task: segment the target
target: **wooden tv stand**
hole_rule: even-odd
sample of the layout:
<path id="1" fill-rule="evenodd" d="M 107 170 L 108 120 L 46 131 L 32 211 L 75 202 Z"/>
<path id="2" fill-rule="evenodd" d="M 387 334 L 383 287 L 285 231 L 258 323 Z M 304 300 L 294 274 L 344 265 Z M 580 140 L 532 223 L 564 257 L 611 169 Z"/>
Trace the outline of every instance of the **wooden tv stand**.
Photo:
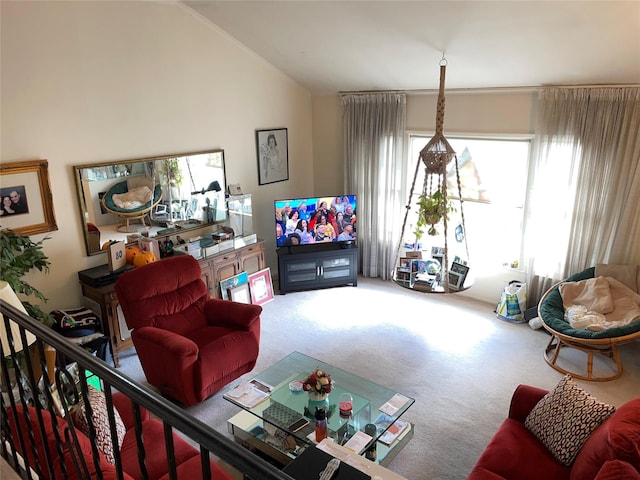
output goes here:
<path id="1" fill-rule="evenodd" d="M 279 291 L 282 295 L 288 292 L 338 286 L 349 285 L 357 286 L 358 262 L 358 246 L 354 243 L 345 248 L 344 244 L 336 243 L 285 247 L 277 249 L 279 277 Z"/>

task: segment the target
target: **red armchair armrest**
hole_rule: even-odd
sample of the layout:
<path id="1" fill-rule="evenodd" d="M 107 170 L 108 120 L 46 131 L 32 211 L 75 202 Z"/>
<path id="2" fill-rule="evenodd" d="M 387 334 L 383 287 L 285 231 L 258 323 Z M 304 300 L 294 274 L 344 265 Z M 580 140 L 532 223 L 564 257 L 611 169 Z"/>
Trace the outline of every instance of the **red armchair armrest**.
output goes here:
<path id="1" fill-rule="evenodd" d="M 198 346 L 191 340 L 183 336 L 170 331 L 154 327 L 144 327 L 133 330 L 132 334 L 135 338 L 136 347 L 139 355 L 142 349 L 145 353 L 153 352 L 161 356 L 169 356 L 176 359 L 179 363 L 191 363 L 196 360 L 199 352 Z"/>
<path id="2" fill-rule="evenodd" d="M 204 309 L 204 314 L 207 321 L 210 325 L 220 325 L 237 328 L 239 327 L 246 331 L 250 330 L 255 322 L 259 320 L 263 308 L 257 305 L 245 304 L 230 301 L 210 298 L 206 301 Z"/>
<path id="3" fill-rule="evenodd" d="M 519 385 L 514 392 L 511 402 L 509 413 L 509 418 L 516 420 L 523 423 L 530 412 L 535 406 L 548 392 L 547 390 L 527 385 Z"/>

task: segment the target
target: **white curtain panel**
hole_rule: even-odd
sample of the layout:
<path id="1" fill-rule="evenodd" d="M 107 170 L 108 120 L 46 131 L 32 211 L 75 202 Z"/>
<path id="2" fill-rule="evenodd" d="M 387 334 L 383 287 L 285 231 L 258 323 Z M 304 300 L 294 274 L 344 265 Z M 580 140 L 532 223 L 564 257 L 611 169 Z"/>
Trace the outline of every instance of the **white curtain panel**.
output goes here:
<path id="1" fill-rule="evenodd" d="M 345 175 L 345 191 L 357 194 L 357 240 L 362 274 L 366 277 L 379 277 L 386 280 L 391 277 L 404 209 L 403 169 L 404 169 L 403 147 L 406 119 L 406 95 L 402 93 L 374 93 L 370 94 L 351 94 L 340 97 L 343 108 L 343 135 Z"/>
<path id="2" fill-rule="evenodd" d="M 640 263 L 640 106 L 640 88 L 554 88 L 541 90 L 538 94 L 538 116 L 529 173 L 525 211 L 524 253 L 530 300 L 536 301 L 552 284 L 598 263 L 616 263 L 623 264 Z"/>

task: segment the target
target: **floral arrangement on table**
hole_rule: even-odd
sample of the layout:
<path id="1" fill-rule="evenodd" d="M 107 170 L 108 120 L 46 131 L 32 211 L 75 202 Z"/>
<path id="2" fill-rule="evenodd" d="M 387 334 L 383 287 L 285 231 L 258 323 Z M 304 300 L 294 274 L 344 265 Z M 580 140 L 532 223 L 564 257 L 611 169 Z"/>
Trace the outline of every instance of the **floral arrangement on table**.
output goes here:
<path id="1" fill-rule="evenodd" d="M 303 390 L 309 392 L 323 396 L 331 392 L 332 386 L 332 380 L 329 373 L 316 368 L 312 373 L 303 380 Z"/>

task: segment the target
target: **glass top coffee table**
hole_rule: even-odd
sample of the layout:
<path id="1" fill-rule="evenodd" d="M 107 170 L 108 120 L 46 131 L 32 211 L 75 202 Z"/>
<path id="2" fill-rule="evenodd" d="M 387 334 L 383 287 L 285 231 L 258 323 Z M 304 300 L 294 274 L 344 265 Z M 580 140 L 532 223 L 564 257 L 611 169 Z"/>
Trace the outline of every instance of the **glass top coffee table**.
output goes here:
<path id="1" fill-rule="evenodd" d="M 244 410 L 228 421 L 229 430 L 236 439 L 250 448 L 259 450 L 284 465 L 289 462 L 314 442 L 314 413 L 317 406 L 329 411 L 328 436 L 339 444 L 354 448 L 356 452 L 373 459 L 371 447 L 375 447 L 375 461 L 386 466 L 413 436 L 413 425 L 399 419 L 415 400 L 388 388 L 321 361 L 297 352 L 293 352 L 253 378 L 268 388 L 269 392 L 264 398 L 253 398 L 246 402 L 233 391 L 225 393 L 224 397 Z M 300 390 L 300 382 L 317 368 L 330 374 L 333 385 L 327 399 L 323 401 L 312 400 L 307 392 Z M 342 393 L 348 393 L 352 399 L 352 415 L 348 420 L 339 414 L 338 404 Z M 306 419 L 309 423 L 301 428 L 299 419 Z M 370 435 L 371 439 L 358 432 L 366 432 Z M 376 425 L 375 432 L 370 424 Z M 368 441 L 364 444 L 357 440 Z"/>

